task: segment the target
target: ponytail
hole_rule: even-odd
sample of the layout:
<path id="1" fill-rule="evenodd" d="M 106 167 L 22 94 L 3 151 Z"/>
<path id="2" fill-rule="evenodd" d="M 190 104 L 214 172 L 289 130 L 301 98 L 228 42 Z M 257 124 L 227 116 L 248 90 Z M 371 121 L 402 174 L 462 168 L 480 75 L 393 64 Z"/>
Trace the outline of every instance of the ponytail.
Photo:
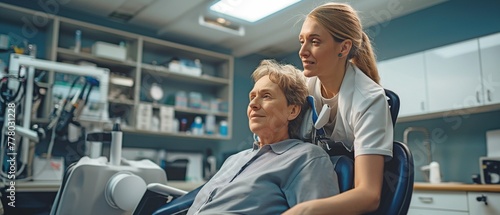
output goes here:
<path id="1" fill-rule="evenodd" d="M 352 62 L 362 71 L 375 82 L 379 84 L 380 79 L 376 63 L 376 59 L 372 47 L 371 42 L 365 32 L 362 32 L 362 40 L 359 47 L 353 47 L 353 51 Z"/>

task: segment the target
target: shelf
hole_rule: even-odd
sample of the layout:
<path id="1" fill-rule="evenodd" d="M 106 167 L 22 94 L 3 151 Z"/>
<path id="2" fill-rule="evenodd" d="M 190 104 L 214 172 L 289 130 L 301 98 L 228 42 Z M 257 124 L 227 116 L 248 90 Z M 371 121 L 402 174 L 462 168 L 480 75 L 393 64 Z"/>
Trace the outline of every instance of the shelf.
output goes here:
<path id="1" fill-rule="evenodd" d="M 138 35 L 129 32 L 123 31 L 89 23 L 76 20 L 70 19 L 63 17 L 59 17 L 60 23 L 60 32 L 69 32 L 72 36 L 76 30 L 82 30 L 82 38 L 91 38 L 97 41 L 99 40 L 106 41 L 116 41 L 117 43 L 124 40 L 133 41 L 138 39 Z"/>
<path id="2" fill-rule="evenodd" d="M 224 112 L 215 112 L 207 110 L 203 110 L 191 108 L 185 107 L 174 107 L 177 112 L 189 113 L 198 114 L 204 114 L 202 115 L 212 114 L 215 116 L 217 116 L 228 117 L 228 113 Z"/>
<path id="3" fill-rule="evenodd" d="M 210 135 L 195 135 L 187 133 L 181 133 L 163 132 L 159 131 L 141 130 L 128 127 L 124 127 L 126 128 L 122 128 L 122 131 L 126 133 L 140 134 L 153 135 L 163 136 L 178 137 L 183 138 L 202 139 L 223 140 L 229 140 L 230 136 Z"/>
<path id="4" fill-rule="evenodd" d="M 100 64 L 111 65 L 115 65 L 133 68 L 136 67 L 136 62 L 132 61 L 119 61 L 110 59 L 100 58 L 93 55 L 89 53 L 82 52 L 76 53 L 73 50 L 59 47 L 60 48 L 57 48 L 58 57 L 59 57 L 64 60 L 76 61 L 81 60 L 89 61 L 95 63 Z"/>
<path id="5" fill-rule="evenodd" d="M 142 64 L 143 71 L 154 75 L 158 75 L 162 77 L 166 77 L 175 80 L 197 84 L 219 86 L 224 86 L 229 85 L 229 80 L 224 78 L 215 77 L 206 75 L 196 76 L 184 74 L 176 72 L 173 72 L 167 68 L 163 66 L 159 66 L 147 64 Z"/>
<path id="6" fill-rule="evenodd" d="M 145 102 L 141 101 L 140 103 L 145 104 L 151 104 L 153 108 L 168 107 L 173 107 L 176 112 L 188 113 L 193 114 L 197 114 L 206 115 L 211 114 L 215 116 L 226 117 L 227 117 L 230 115 L 226 112 L 216 112 L 208 110 L 203 110 L 194 108 L 184 107 L 178 107 L 170 105 L 161 104 L 149 102 Z"/>
<path id="7" fill-rule="evenodd" d="M 109 103 L 116 104 L 132 105 L 136 105 L 135 104 L 133 100 L 114 99 L 108 98 Z"/>

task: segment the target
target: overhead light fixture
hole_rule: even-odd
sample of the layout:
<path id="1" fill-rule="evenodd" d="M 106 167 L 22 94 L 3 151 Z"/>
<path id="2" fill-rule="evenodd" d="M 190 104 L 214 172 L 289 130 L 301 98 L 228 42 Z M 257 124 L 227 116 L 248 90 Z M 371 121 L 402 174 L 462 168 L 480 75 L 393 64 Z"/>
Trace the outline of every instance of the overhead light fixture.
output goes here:
<path id="1" fill-rule="evenodd" d="M 238 25 L 234 24 L 227 20 L 223 18 L 212 18 L 205 16 L 199 16 L 199 20 L 198 20 L 200 25 L 214 29 L 240 36 L 244 36 L 245 34 L 245 30 L 243 26 Z"/>
<path id="2" fill-rule="evenodd" d="M 210 10 L 230 16 L 250 22 L 255 22 L 261 19 L 279 11 L 302 0 L 221 0 L 210 6 Z"/>

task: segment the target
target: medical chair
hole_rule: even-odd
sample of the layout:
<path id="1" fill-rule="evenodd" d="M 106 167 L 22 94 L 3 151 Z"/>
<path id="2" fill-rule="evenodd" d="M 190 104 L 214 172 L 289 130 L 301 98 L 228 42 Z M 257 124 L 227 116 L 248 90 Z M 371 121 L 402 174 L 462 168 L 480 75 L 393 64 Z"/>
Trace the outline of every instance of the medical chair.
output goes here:
<path id="1" fill-rule="evenodd" d="M 381 201 L 378 210 L 369 214 L 393 215 L 407 213 L 413 190 L 413 159 L 408 147 L 399 142 L 394 141 L 393 150 L 393 158 L 389 161 L 385 163 L 383 184 Z M 200 187 L 185 194 L 181 193 L 171 194 L 168 188 L 162 185 L 154 184 L 150 184 L 133 215 L 152 214 L 184 214 L 192 204 L 196 195 L 202 187 Z M 345 150 L 341 153 L 330 156 L 338 177 L 340 192 L 343 192 L 353 188 L 354 174 L 353 153 Z M 301 132 L 302 138 L 306 141 L 317 141 L 316 133 L 321 132 L 313 127 L 318 118 L 318 115 L 315 110 L 313 98 L 308 96 L 308 101 L 313 107 L 305 114 Z M 393 125 L 395 124 L 399 110 L 399 97 L 393 91 L 385 90 L 390 109 Z M 164 205 L 166 199 L 170 195 L 177 198 Z"/>
<path id="2" fill-rule="evenodd" d="M 378 215 L 392 215 L 407 214 L 413 191 L 414 179 L 414 166 L 412 153 L 404 143 L 397 141 L 393 141 L 393 158 L 384 164 L 384 175 L 381 198 L 381 200 L 378 210 L 368 214 Z M 393 126 L 395 125 L 399 113 L 400 101 L 398 95 L 391 90 L 385 89 L 385 93 L 387 97 L 391 114 Z"/>

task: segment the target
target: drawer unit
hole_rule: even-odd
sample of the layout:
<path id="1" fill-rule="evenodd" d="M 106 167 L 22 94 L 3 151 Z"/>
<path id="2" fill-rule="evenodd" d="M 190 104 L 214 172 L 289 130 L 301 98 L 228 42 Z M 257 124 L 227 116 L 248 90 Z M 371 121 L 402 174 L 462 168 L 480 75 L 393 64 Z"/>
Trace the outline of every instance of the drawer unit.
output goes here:
<path id="1" fill-rule="evenodd" d="M 472 215 L 496 215 L 500 214 L 500 193 L 484 192 L 468 192 L 469 213 Z"/>
<path id="2" fill-rule="evenodd" d="M 467 192 L 463 191 L 450 191 L 446 192 L 440 191 L 414 191 L 410 205 L 411 208 L 420 209 L 432 209 L 447 210 L 459 212 L 462 211 L 467 213 L 468 209 L 468 205 Z"/>

